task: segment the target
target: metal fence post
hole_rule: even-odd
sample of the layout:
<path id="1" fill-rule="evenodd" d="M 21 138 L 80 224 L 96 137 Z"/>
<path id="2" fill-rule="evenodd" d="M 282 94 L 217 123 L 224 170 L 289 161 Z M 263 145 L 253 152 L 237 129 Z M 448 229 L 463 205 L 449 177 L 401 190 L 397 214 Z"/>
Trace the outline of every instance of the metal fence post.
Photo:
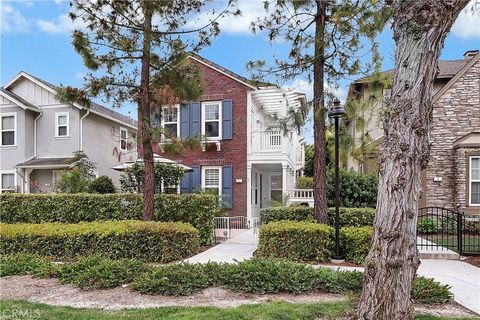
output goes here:
<path id="1" fill-rule="evenodd" d="M 457 212 L 457 240 L 458 252 L 461 256 L 463 252 L 463 246 L 462 242 L 463 238 L 463 218 L 464 216 L 462 212 Z"/>

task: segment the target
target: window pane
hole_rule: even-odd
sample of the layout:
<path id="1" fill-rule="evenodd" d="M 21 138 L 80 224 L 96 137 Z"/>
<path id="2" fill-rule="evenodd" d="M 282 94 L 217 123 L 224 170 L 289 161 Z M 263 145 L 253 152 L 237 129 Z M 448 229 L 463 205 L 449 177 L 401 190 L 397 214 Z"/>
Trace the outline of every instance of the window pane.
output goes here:
<path id="1" fill-rule="evenodd" d="M 60 115 L 62 116 L 58 116 L 58 125 L 66 125 L 67 123 L 67 116 L 65 115 Z"/>
<path id="2" fill-rule="evenodd" d="M 271 190 L 271 199 L 272 201 L 281 202 L 283 201 L 282 196 L 282 190 Z"/>
<path id="3" fill-rule="evenodd" d="M 271 189 L 282 189 L 283 181 L 282 176 L 280 175 L 272 175 L 271 178 Z"/>
<path id="4" fill-rule="evenodd" d="M 13 130 L 14 128 L 14 116 L 3 116 L 2 119 L 2 130 Z"/>
<path id="5" fill-rule="evenodd" d="M 121 140 L 121 148 L 122 150 L 126 150 L 127 148 L 127 144 L 126 140 Z"/>
<path id="6" fill-rule="evenodd" d="M 164 122 L 177 122 L 177 109 L 176 107 L 173 107 L 169 108 L 164 108 Z"/>
<path id="7" fill-rule="evenodd" d="M 14 174 L 2 174 L 2 189 L 13 189 L 14 187 Z"/>
<path id="8" fill-rule="evenodd" d="M 3 146 L 14 145 L 14 131 L 9 131 L 5 132 L 2 132 L 2 144 Z"/>
<path id="9" fill-rule="evenodd" d="M 212 105 L 205 105 L 205 120 L 218 120 L 219 118 L 219 106 L 218 104 L 214 104 Z"/>
<path id="10" fill-rule="evenodd" d="M 214 187 L 216 186 L 217 188 L 220 184 L 219 175 L 219 169 L 205 169 L 205 186 Z"/>
<path id="11" fill-rule="evenodd" d="M 474 180 L 480 180 L 480 158 L 472 158 L 471 161 L 471 179 Z"/>
<path id="12" fill-rule="evenodd" d="M 167 136 L 167 138 L 176 138 L 177 136 L 177 124 L 165 124 L 165 133 Z"/>
<path id="13" fill-rule="evenodd" d="M 127 137 L 127 132 L 125 130 L 121 130 L 121 139 L 126 139 Z"/>
<path id="14" fill-rule="evenodd" d="M 472 182 L 471 185 L 471 203 L 474 204 L 480 204 L 480 182 Z"/>
<path id="15" fill-rule="evenodd" d="M 217 121 L 213 121 L 215 122 L 206 122 L 205 125 L 205 135 L 208 137 L 218 137 L 219 135 L 219 122 Z"/>
<path id="16" fill-rule="evenodd" d="M 58 136 L 66 136 L 67 134 L 67 127 L 65 126 L 59 126 L 58 129 Z"/>

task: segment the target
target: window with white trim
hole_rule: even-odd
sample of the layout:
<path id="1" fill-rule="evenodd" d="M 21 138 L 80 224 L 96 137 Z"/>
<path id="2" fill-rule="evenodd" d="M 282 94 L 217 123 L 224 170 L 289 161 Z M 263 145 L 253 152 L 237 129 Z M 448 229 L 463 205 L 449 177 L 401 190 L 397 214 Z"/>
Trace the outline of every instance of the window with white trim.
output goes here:
<path id="1" fill-rule="evenodd" d="M 179 121 L 180 116 L 179 115 L 180 110 L 179 106 L 175 106 L 171 107 L 164 107 L 162 111 L 162 127 L 164 130 L 164 136 L 166 140 L 176 138 L 179 136 L 179 132 L 180 128 Z"/>
<path id="2" fill-rule="evenodd" d="M 16 188 L 15 177 L 15 172 L 13 171 L 5 171 L 0 174 L 1 176 L 1 186 L 0 191 L 1 193 L 6 192 L 14 192 Z"/>
<path id="3" fill-rule="evenodd" d="M 16 144 L 16 113 L 2 113 L 1 116 L 0 129 L 1 133 L 0 140 L 0 146 L 15 146 Z"/>
<path id="4" fill-rule="evenodd" d="M 222 168 L 218 166 L 219 167 L 207 166 L 203 166 L 202 169 L 202 178 L 201 176 L 202 184 L 202 189 L 207 192 L 220 195 L 222 188 Z"/>
<path id="5" fill-rule="evenodd" d="M 218 140 L 222 138 L 222 121 L 221 116 L 222 112 L 221 107 L 221 102 L 203 102 L 202 105 L 202 135 L 206 137 L 207 139 Z"/>
<path id="6" fill-rule="evenodd" d="M 128 132 L 126 129 L 122 128 L 120 128 L 120 150 L 123 151 L 127 151 L 128 149 Z"/>
<path id="7" fill-rule="evenodd" d="M 469 175 L 469 183 L 470 183 L 469 187 L 470 199 L 469 204 L 475 206 L 480 206 L 480 156 L 470 156 Z"/>
<path id="8" fill-rule="evenodd" d="M 60 113 L 56 113 L 55 116 L 55 136 L 58 137 L 68 137 L 69 135 L 69 113 L 67 112 L 62 112 Z"/>

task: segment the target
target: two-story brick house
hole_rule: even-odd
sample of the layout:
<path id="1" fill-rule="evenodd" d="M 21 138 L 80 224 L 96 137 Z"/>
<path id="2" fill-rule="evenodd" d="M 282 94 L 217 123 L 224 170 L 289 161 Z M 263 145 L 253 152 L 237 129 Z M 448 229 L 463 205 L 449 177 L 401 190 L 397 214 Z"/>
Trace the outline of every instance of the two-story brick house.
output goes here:
<path id="1" fill-rule="evenodd" d="M 433 87 L 433 109 L 430 139 L 431 143 L 430 160 L 427 167 L 422 173 L 422 196 L 419 202 L 419 207 L 425 207 L 434 206 L 458 209 L 467 213 L 480 214 L 480 52 L 476 50 L 466 52 L 463 59 L 459 60 L 439 61 L 439 69 Z M 381 104 L 377 104 L 363 116 L 368 121 L 364 129 L 375 140 L 381 139 L 383 132 L 380 119 Z M 370 94 L 368 90 L 368 78 L 363 78 L 353 83 L 350 87 L 349 98 L 362 99 L 368 99 Z M 378 172 L 377 159 L 373 157 L 364 163 L 358 163 L 353 158 L 349 159 L 348 168 L 362 172 Z M 354 136 L 358 138 L 361 134 L 353 122 L 351 127 Z M 390 90 L 384 89 L 384 96 L 388 96 Z"/>
<path id="2" fill-rule="evenodd" d="M 12 190 L 27 193 L 41 193 L 54 191 L 55 183 L 62 171 L 74 166 L 73 152 L 83 150 L 96 165 L 97 174 L 110 176 L 118 185 L 119 173 L 110 168 L 128 160 L 136 159 L 136 150 L 132 147 L 131 134 L 136 131 L 136 123 L 129 117 L 94 103 L 89 108 L 75 103 L 71 105 L 63 103 L 56 98 L 57 87 L 25 72 L 21 72 L 0 89 L 0 160 L 1 192 Z"/>
<path id="3" fill-rule="evenodd" d="M 228 214 L 232 216 L 239 215 L 250 217 L 258 217 L 260 208 L 269 206 L 274 201 L 282 202 L 289 189 L 294 189 L 296 177 L 304 167 L 303 148 L 303 137 L 296 132 L 286 133 L 268 119 L 274 113 L 281 117 L 291 108 L 298 108 L 305 100 L 305 95 L 275 87 L 262 87 L 198 55 L 189 55 L 190 61 L 197 65 L 201 72 L 205 91 L 198 101 L 184 103 L 172 109 L 165 108 L 161 118 L 152 122 L 169 130 L 174 136 L 187 137 L 197 136 L 202 138 L 202 150 L 189 150 L 180 156 L 166 155 L 171 158 L 175 158 L 180 162 L 193 168 L 193 172 L 188 173 L 183 180 L 180 187 L 182 193 L 194 192 L 201 189 L 214 189 L 223 199 L 229 209 Z M 162 153 L 162 143 L 153 146 L 156 153 Z"/>

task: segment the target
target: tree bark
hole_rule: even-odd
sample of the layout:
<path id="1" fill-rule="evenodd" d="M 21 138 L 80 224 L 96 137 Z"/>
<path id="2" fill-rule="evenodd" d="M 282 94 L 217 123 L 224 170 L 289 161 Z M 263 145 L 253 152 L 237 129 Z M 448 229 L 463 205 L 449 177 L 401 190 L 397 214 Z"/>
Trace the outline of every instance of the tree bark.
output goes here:
<path id="1" fill-rule="evenodd" d="M 141 75 L 139 117 L 139 136 L 142 146 L 142 155 L 144 163 L 144 180 L 143 191 L 144 209 L 143 218 L 148 221 L 153 220 L 154 206 L 154 169 L 152 144 L 152 135 L 150 123 L 150 113 L 151 109 L 150 102 L 150 62 L 152 34 L 152 10 L 149 1 L 143 1 L 144 26 L 143 49 L 143 53 L 141 61 Z"/>
<path id="2" fill-rule="evenodd" d="M 314 122 L 314 144 L 315 148 L 314 163 L 314 199 L 315 217 L 318 222 L 328 224 L 326 196 L 326 161 L 325 157 L 326 149 L 325 122 L 324 97 L 324 37 L 326 18 L 326 0 L 316 0 L 317 10 L 315 21 L 315 41 L 313 71 L 313 88 L 314 98 L 313 102 Z"/>
<path id="3" fill-rule="evenodd" d="M 380 179 L 373 237 L 370 251 L 367 257 L 363 290 L 357 307 L 350 319 L 376 319 L 381 320 L 414 319 L 414 311 L 410 296 L 412 282 L 420 263 L 416 246 L 417 204 L 421 191 L 421 169 L 425 168 L 429 158 L 429 139 L 430 125 L 433 107 L 431 101 L 433 83 L 437 69 L 438 59 L 446 36 L 459 13 L 469 0 L 444 0 L 440 1 L 426 0 L 392 0 L 394 39 L 396 43 L 396 68 L 393 83 L 391 100 L 387 102 L 388 107 L 383 120 L 384 134 L 380 152 Z"/>

